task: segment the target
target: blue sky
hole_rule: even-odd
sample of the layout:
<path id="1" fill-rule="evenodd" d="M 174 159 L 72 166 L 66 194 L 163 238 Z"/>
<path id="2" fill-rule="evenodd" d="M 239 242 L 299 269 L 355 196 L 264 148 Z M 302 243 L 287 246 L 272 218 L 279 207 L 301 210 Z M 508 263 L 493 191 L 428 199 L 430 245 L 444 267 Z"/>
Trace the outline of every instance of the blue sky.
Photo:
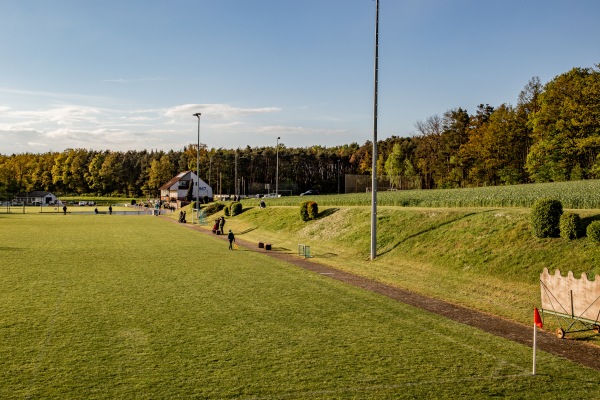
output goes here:
<path id="1" fill-rule="evenodd" d="M 201 142 L 210 147 L 274 146 L 278 135 L 287 147 L 333 146 L 372 139 L 375 0 L 0 0 L 0 154 L 55 151 L 71 148 L 123 150 L 180 150 L 197 140 L 197 120 L 192 114 L 201 112 Z M 539 0 L 518 1 L 434 0 L 380 0 L 379 83 L 378 138 L 412 135 L 416 122 L 460 106 L 472 114 L 478 104 L 516 103 L 520 90 L 536 75 L 545 83 L 574 67 L 592 67 L 600 62 L 600 2 L 596 0 L 567 1 Z"/>

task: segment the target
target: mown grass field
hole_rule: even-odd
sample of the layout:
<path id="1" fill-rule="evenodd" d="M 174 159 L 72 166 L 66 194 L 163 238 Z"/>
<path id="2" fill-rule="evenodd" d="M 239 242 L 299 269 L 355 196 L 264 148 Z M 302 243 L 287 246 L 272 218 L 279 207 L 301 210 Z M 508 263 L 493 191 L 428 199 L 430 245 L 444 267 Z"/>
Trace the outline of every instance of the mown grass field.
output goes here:
<path id="1" fill-rule="evenodd" d="M 378 255 L 375 261 L 370 261 L 370 207 L 320 207 L 320 218 L 307 222 L 300 221 L 299 206 L 267 206 L 267 208 L 249 207 L 240 215 L 228 219 L 228 226 L 236 232 L 248 231 L 243 237 L 255 242 L 269 241 L 280 251 L 295 252 L 299 243 L 311 246 L 311 253 L 316 261 L 372 279 L 528 324 L 531 319 L 531 309 L 540 305 L 540 291 L 539 276 L 545 266 L 550 270 L 573 271 L 577 277 L 585 271 L 591 279 L 599 273 L 600 246 L 584 238 L 572 241 L 561 239 L 539 239 L 532 236 L 529 224 L 529 208 L 428 208 L 378 207 Z M 600 217 L 600 212 L 593 210 L 577 210 L 586 222 Z M 600 343 L 599 337 L 586 334 L 590 341 Z M 551 330 L 557 327 L 551 319 L 547 326 Z"/>
<path id="2" fill-rule="evenodd" d="M 225 243 L 158 218 L 81 215 L 29 214 L 21 215 L 0 215 L 0 259 L 0 398 L 112 399 L 117 398 L 245 398 L 249 399 L 312 398 L 532 398 L 589 397 L 600 392 L 597 385 L 600 374 L 545 353 L 538 354 L 538 376 L 531 376 L 531 349 L 449 321 L 365 291 L 299 269 L 251 251 L 227 251 Z"/>

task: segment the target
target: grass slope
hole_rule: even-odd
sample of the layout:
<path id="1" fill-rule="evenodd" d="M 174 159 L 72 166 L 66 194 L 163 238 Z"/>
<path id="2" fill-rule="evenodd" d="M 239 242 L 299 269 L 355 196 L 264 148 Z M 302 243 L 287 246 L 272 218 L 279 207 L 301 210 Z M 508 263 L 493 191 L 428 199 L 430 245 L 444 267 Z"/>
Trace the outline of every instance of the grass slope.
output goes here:
<path id="1" fill-rule="evenodd" d="M 577 277 L 583 271 L 592 277 L 597 274 L 600 257 L 600 247 L 586 239 L 571 241 L 560 239 L 539 239 L 532 236 L 529 226 L 529 210 L 512 208 L 495 209 L 477 208 L 456 208 L 448 209 L 380 207 L 378 211 L 378 258 L 369 262 L 370 236 L 370 207 L 356 207 L 321 208 L 321 217 L 314 221 L 302 222 L 299 217 L 299 207 L 284 207 L 250 208 L 240 215 L 229 219 L 228 226 L 238 232 L 256 228 L 243 236 L 254 241 L 270 241 L 282 251 L 295 251 L 298 243 L 310 245 L 312 254 L 318 262 L 401 287 L 530 324 L 532 308 L 540 303 L 539 275 L 546 266 L 551 272 L 558 268 L 565 273 L 571 269 Z M 581 216 L 595 219 L 596 211 L 580 211 Z"/>
<path id="2" fill-rule="evenodd" d="M 530 349 L 321 276 L 310 273 L 250 251 L 227 251 L 225 243 L 154 217 L 31 214 L 0 216 L 1 269 L 0 290 L 0 398 L 82 398 L 93 399 L 140 398 L 417 398 L 496 397 L 529 398 L 587 396 L 597 392 L 598 373 L 544 353 L 539 354 L 538 376 L 530 377 L 531 357 Z"/>

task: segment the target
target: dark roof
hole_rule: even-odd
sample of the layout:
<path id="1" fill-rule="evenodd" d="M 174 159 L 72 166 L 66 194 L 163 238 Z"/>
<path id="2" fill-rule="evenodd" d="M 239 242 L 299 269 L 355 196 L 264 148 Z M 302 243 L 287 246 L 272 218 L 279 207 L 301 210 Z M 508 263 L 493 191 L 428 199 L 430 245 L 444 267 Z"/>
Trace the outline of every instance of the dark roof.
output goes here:
<path id="1" fill-rule="evenodd" d="M 159 188 L 159 190 L 166 190 L 168 189 L 176 183 L 178 182 L 185 176 L 189 173 L 193 171 L 185 171 L 178 174 L 168 182 Z"/>
<path id="2" fill-rule="evenodd" d="M 26 192 L 20 193 L 18 193 L 15 197 L 21 198 L 32 197 L 45 197 L 48 195 L 52 195 L 52 193 L 47 191 L 31 191 L 33 192 L 24 193 Z"/>

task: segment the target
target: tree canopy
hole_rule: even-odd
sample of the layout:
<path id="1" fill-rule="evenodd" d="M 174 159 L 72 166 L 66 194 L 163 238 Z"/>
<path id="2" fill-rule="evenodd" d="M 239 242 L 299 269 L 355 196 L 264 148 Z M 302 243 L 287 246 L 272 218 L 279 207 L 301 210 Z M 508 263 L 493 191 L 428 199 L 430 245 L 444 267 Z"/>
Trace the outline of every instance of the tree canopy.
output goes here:
<path id="1" fill-rule="evenodd" d="M 532 78 L 520 93 L 516 107 L 507 103 L 495 106 L 481 103 L 473 115 L 459 107 L 416 123 L 416 134 L 408 137 L 393 136 L 378 142 L 379 153 L 377 161 L 379 178 L 398 189 L 431 188 L 445 188 L 600 178 L 600 64 L 592 68 L 575 68 L 554 78 L 543 86 L 537 77 Z M 68 194 L 122 195 L 133 197 L 156 195 L 159 187 L 179 172 L 196 168 L 196 145 L 191 144 L 178 151 L 103 151 L 76 149 L 38 154 L 0 155 L 0 197 L 7 198 L 21 191 L 43 190 Z M 279 189 L 298 193 L 309 188 L 336 194 L 343 174 L 371 174 L 372 143 L 368 140 L 362 145 L 355 143 L 332 147 L 314 146 L 291 149 L 280 143 L 279 151 Z M 242 149 L 200 148 L 200 176 L 212 187 L 215 194 L 234 194 L 237 186 L 239 194 L 265 193 L 275 187 L 276 148 L 270 147 L 247 147 Z M 236 186 L 236 157 L 238 182 Z"/>

